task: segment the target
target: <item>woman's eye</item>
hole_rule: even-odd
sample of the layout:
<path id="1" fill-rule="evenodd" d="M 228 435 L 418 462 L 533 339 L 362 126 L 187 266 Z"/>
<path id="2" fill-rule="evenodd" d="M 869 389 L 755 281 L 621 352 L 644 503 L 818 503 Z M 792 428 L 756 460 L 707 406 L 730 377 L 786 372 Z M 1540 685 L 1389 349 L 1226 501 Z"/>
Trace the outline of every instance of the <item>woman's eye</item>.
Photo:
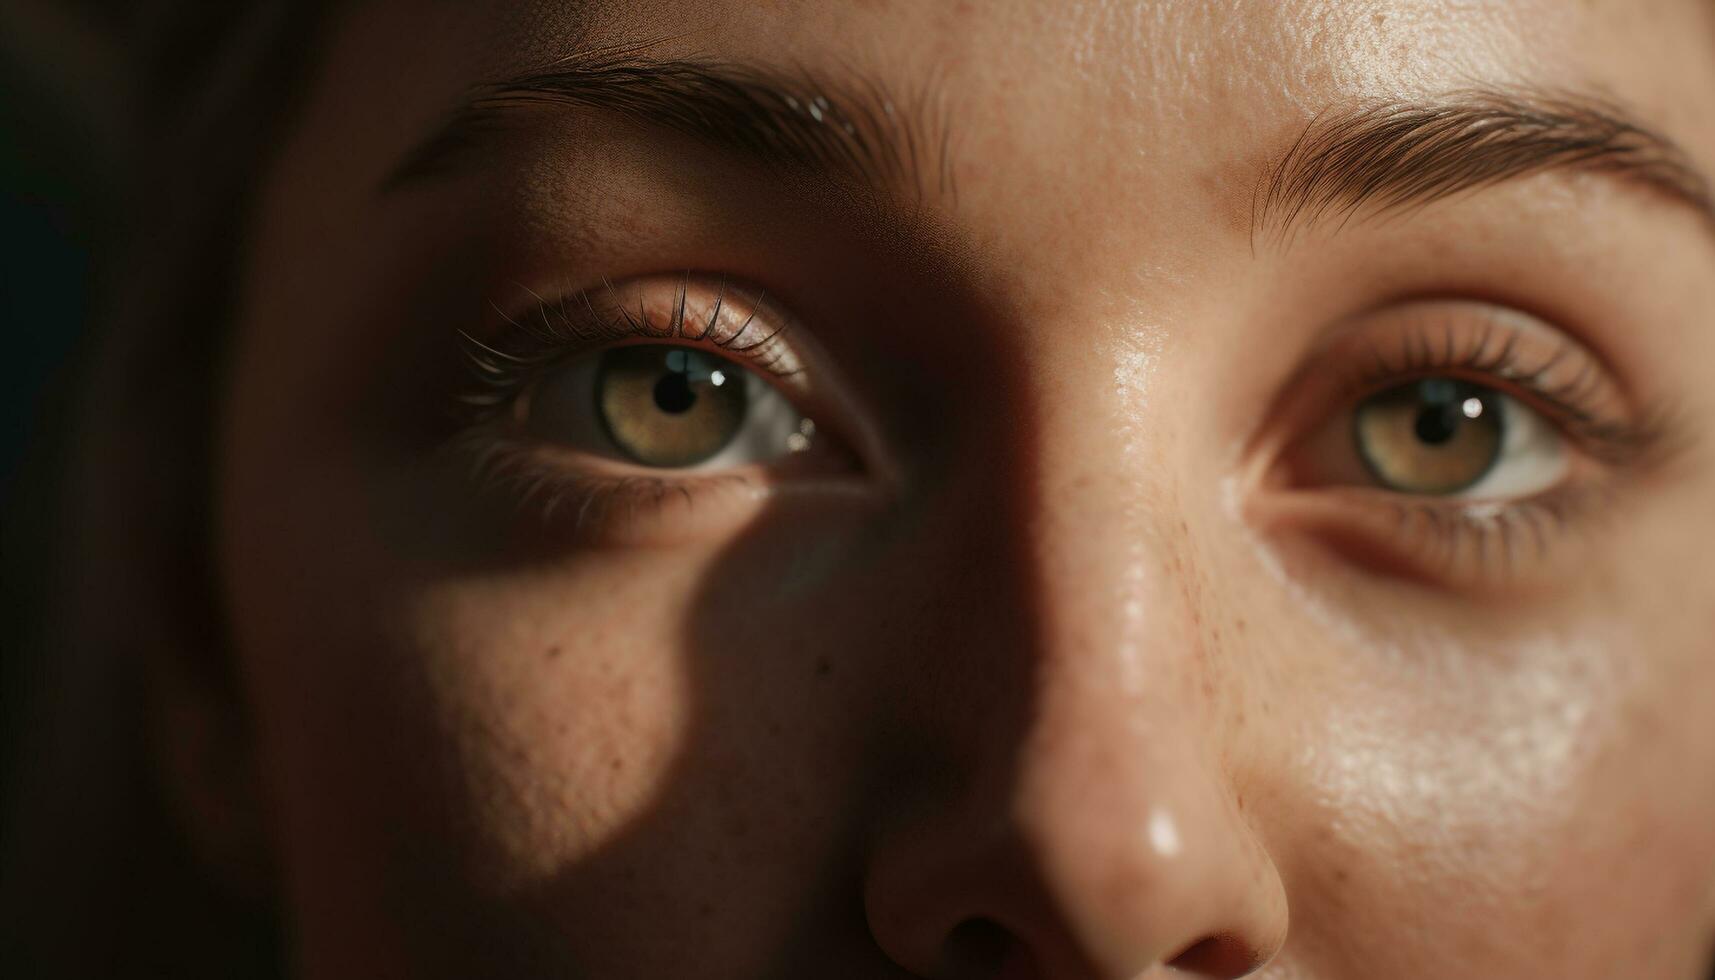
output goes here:
<path id="1" fill-rule="evenodd" d="M 1603 359 L 1554 325 L 1524 313 L 1475 301 L 1423 300 L 1371 312 L 1335 332 L 1288 381 L 1265 422 L 1249 516 L 1260 526 L 1314 538 L 1354 564 L 1385 576 L 1403 576 L 1447 587 L 1494 585 L 1546 568 L 1550 545 L 1587 509 L 1598 510 L 1609 488 L 1657 453 L 1666 439 L 1659 407 L 1636 405 Z"/>
<path id="2" fill-rule="evenodd" d="M 1351 414 L 1351 444 L 1369 477 L 1385 489 L 1405 494 L 1476 498 L 1512 498 L 1529 496 L 1551 488 L 1564 477 L 1570 460 L 1565 437 L 1541 415 L 1518 400 L 1486 386 L 1448 377 L 1430 377 L 1395 386 L 1362 400 Z"/>
<path id="3" fill-rule="evenodd" d="M 762 464 L 809 448 L 815 428 L 780 391 L 750 370 L 720 355 L 685 345 L 649 344 L 622 346 L 564 364 L 541 377 L 519 401 L 523 423 L 534 436 L 552 443 L 654 469 L 710 469 Z"/>

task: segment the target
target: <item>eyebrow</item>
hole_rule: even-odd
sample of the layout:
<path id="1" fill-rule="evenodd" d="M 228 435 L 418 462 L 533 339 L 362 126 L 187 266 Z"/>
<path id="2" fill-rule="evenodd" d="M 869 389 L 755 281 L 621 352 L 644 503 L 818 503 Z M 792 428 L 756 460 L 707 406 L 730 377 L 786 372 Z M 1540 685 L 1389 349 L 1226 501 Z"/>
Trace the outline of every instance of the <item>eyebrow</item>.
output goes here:
<path id="1" fill-rule="evenodd" d="M 1384 212 L 1421 206 L 1464 192 L 1539 173 L 1558 170 L 1603 173 L 1656 191 L 1695 210 L 1711 230 L 1715 230 L 1715 194 L 1688 154 L 1666 137 L 1629 118 L 1620 107 L 1592 98 L 1472 90 L 1429 102 L 1382 102 L 1326 112 L 1313 121 L 1262 180 L 1253 203 L 1253 232 L 1271 228 L 1282 234 L 1323 219 L 1348 220 L 1361 212 Z"/>
<path id="2" fill-rule="evenodd" d="M 593 110 L 673 132 L 771 168 L 832 176 L 873 192 L 922 200 L 931 194 L 954 196 L 945 116 L 929 88 L 910 101 L 896 100 L 879 82 L 853 73 L 842 83 L 804 73 L 792 76 L 755 67 L 699 60 L 652 58 L 635 48 L 574 55 L 543 70 L 476 87 L 435 133 L 416 147 L 382 184 L 383 194 L 455 171 L 519 120 L 541 110 Z"/>

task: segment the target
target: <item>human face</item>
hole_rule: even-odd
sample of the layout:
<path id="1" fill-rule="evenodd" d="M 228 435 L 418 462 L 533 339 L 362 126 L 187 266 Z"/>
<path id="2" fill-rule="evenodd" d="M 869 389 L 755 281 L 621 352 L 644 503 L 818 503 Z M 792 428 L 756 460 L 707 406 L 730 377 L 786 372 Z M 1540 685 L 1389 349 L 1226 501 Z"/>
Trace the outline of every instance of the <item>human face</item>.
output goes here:
<path id="1" fill-rule="evenodd" d="M 1715 5 L 1695 0 L 1461 0 L 525 3 L 376 0 L 345 12 L 258 206 L 222 423 L 219 550 L 299 969 L 304 976 L 883 977 L 1129 978 L 1165 976 L 1352 978 L 1701 978 L 1715 930 L 1715 222 L 1701 174 L 1715 172 Z"/>

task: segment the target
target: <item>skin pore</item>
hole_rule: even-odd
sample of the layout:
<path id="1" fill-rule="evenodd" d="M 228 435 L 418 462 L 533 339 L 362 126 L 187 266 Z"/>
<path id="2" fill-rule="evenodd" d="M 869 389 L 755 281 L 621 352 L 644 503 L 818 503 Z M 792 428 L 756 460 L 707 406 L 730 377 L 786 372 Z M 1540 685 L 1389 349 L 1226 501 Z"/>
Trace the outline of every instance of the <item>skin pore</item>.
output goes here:
<path id="1" fill-rule="evenodd" d="M 1632 2 L 735 2 L 603 4 L 373 0 L 334 20 L 320 71 L 258 202 L 220 427 L 219 557 L 272 863 L 299 975 L 789 978 L 1479 977 L 1704 978 L 1715 930 L 1715 573 L 1715 254 L 1715 6 L 1696 0 Z M 1505 411 L 1506 433 L 1539 433 L 1465 498 L 1376 485 L 1427 441 L 1416 388 L 1364 417 L 1378 441 L 1354 454 L 1355 406 L 1400 386 L 1451 378 L 1462 432 Z M 663 469 L 741 415 L 730 392 L 692 431 L 671 428 L 713 365 L 780 424 L 746 451 Z M 702 352 L 666 395 L 647 356 L 603 353 L 648 344 Z"/>

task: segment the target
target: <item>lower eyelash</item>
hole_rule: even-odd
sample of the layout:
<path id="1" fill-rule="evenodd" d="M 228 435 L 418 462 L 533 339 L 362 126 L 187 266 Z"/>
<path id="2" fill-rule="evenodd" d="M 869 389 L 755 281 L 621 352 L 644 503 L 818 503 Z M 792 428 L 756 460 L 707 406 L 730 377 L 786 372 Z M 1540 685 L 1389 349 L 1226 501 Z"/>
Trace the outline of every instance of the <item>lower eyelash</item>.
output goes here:
<path id="1" fill-rule="evenodd" d="M 646 525 L 676 509 L 686 513 L 726 493 L 754 494 L 760 490 L 754 479 L 742 473 L 701 474 L 694 477 L 582 472 L 544 458 L 540 444 L 499 431 L 487 424 L 466 432 L 452 445 L 471 469 L 478 491 L 496 492 L 521 512 L 529 512 L 544 525 L 566 526 L 576 537 L 644 537 Z"/>
<path id="2" fill-rule="evenodd" d="M 1252 502 L 1251 522 L 1265 532 L 1283 527 L 1321 542 L 1347 559 L 1385 577 L 1468 590 L 1520 586 L 1538 578 L 1538 573 L 1551 566 L 1566 567 L 1567 552 L 1600 528 L 1617 496 L 1612 485 L 1588 481 L 1566 485 L 1531 498 L 1506 501 L 1462 501 L 1412 497 L 1374 488 L 1352 487 L 1263 495 Z"/>
<path id="3" fill-rule="evenodd" d="M 1573 527 L 1572 519 L 1584 504 L 1579 491 L 1563 491 L 1502 504 L 1473 504 L 1455 507 L 1426 501 L 1401 501 L 1393 507 L 1399 535 L 1419 560 L 1442 575 L 1472 570 L 1509 579 L 1522 560 L 1547 561 L 1555 544 Z"/>

